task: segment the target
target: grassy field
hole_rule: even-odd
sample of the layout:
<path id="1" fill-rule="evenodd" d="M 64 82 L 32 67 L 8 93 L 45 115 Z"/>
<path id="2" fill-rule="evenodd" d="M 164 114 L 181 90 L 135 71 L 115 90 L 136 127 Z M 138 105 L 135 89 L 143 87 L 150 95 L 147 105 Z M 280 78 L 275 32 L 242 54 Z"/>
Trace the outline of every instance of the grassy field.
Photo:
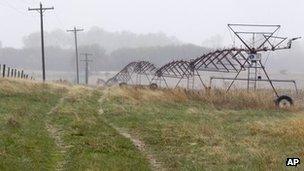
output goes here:
<path id="1" fill-rule="evenodd" d="M 182 91 L 153 91 L 142 89 L 125 88 L 123 89 L 116 88 L 105 91 L 103 101 L 104 116 L 108 122 L 125 129 L 135 136 L 140 138 L 146 144 L 146 148 L 161 162 L 165 170 L 286 170 L 285 164 L 286 158 L 296 156 L 302 158 L 304 157 L 304 114 L 299 107 L 290 111 L 277 111 L 273 105 L 272 96 L 262 93 L 255 95 L 254 94 L 234 93 L 227 96 L 220 93 L 210 94 L 206 97 L 200 97 L 194 94 L 189 94 Z M 296 169 L 303 170 L 303 165 Z"/>
<path id="2" fill-rule="evenodd" d="M 137 170 L 135 169 L 144 170 L 149 170 L 149 165 L 145 158 L 138 151 L 129 140 L 120 135 L 110 126 L 105 123 L 99 112 L 100 106 L 99 100 L 100 98 L 100 92 L 95 90 L 90 90 L 79 87 L 71 89 L 60 105 L 51 113 L 50 123 L 58 130 L 62 130 L 59 135 L 63 142 L 61 151 L 65 152 L 61 156 L 61 160 L 66 161 L 61 167 L 68 170 Z"/>
<path id="3" fill-rule="evenodd" d="M 290 110 L 278 110 L 274 107 L 271 94 L 264 92 L 249 94 L 242 92 L 234 92 L 228 95 L 220 91 L 215 91 L 205 94 L 191 93 L 180 90 L 160 90 L 152 91 L 147 89 L 133 88 L 111 88 L 99 89 L 27 82 L 12 80 L 0 79 L 0 170 L 286 170 L 285 161 L 287 157 L 297 157 L 304 158 L 304 114 L 302 106 L 297 106 Z M 304 166 L 301 165 L 294 170 L 303 170 Z"/>
<path id="4" fill-rule="evenodd" d="M 137 169 L 144 170 L 149 170 L 149 164 L 143 155 L 133 146 L 132 142 L 122 136 L 104 122 L 99 114 L 100 105 L 98 101 L 100 97 L 100 92 L 80 87 L 69 87 L 8 80 L 0 80 L 0 139 L 0 170 L 133 170 Z"/>
<path id="5" fill-rule="evenodd" d="M 65 90 L 57 87 L 53 87 L 46 85 L 28 83 L 16 81 L 0 80 L 0 157 L 0 170 L 33 170 L 31 169 L 39 170 L 52 169 L 55 162 L 52 155 L 55 151 L 55 146 L 52 140 L 48 135 L 47 131 L 45 128 L 44 121 L 47 113 L 57 102 L 61 96 L 60 94 L 65 92 Z"/>

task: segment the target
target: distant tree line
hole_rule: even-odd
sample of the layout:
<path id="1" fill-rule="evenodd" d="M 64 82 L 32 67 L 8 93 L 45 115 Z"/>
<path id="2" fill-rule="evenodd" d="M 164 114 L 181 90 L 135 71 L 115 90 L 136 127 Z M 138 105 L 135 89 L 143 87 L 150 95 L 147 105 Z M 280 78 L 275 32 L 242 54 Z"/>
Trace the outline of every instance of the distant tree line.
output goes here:
<path id="1" fill-rule="evenodd" d="M 180 60 L 178 59 L 186 60 L 198 57 L 211 50 L 203 47 L 190 44 L 149 47 L 127 48 L 121 48 L 108 53 L 106 49 L 97 44 L 92 45 L 82 46 L 79 47 L 79 52 L 88 52 L 94 54 L 91 58 L 95 61 L 91 65 L 91 70 L 100 71 L 115 71 L 119 70 L 128 63 L 133 61 L 146 60 L 156 64 L 156 65 L 160 66 L 172 60 Z M 39 47 L 32 47 L 30 48 L 17 49 L 11 48 L 0 48 L 0 64 L 6 64 L 14 67 L 33 70 L 41 70 L 41 52 Z M 264 56 L 264 61 L 266 62 L 266 66 L 270 69 L 304 72 L 304 67 L 302 66 L 304 62 L 304 52 L 300 45 L 296 45 L 294 49 L 290 50 L 272 53 L 268 56 L 266 53 Z M 60 47 L 46 47 L 46 60 L 47 70 L 58 71 L 73 71 L 75 68 L 75 52 L 74 48 L 64 49 Z M 80 59 L 84 58 L 80 55 Z M 81 67 L 84 64 L 80 63 Z"/>
<path id="2" fill-rule="evenodd" d="M 187 45 L 177 45 L 163 46 L 151 47 L 129 48 L 123 48 L 115 50 L 108 54 L 104 48 L 97 44 L 92 45 L 82 46 L 79 47 L 79 52 L 88 52 L 94 55 L 90 58 L 94 61 L 91 65 L 91 69 L 97 71 L 115 71 L 121 69 L 125 65 L 133 61 L 143 60 L 147 60 L 152 62 L 158 65 L 162 65 L 171 60 L 186 59 L 197 57 L 201 55 L 207 51 L 207 49 L 202 47 L 189 44 Z M 12 66 L 35 70 L 40 70 L 41 66 L 41 53 L 39 47 L 26 48 L 21 49 L 7 48 L 0 48 L 0 62 L 8 64 Z M 58 47 L 46 47 L 46 60 L 47 70 L 60 71 L 72 71 L 75 67 L 75 51 L 73 48 L 65 49 Z M 81 55 L 79 59 L 83 58 Z"/>
<path id="3" fill-rule="evenodd" d="M 182 44 L 177 38 L 168 36 L 163 33 L 136 34 L 131 32 L 126 31 L 118 32 L 112 32 L 106 31 L 101 28 L 97 27 L 93 27 L 90 29 L 85 31 L 78 34 L 79 40 L 79 46 L 94 45 L 98 45 L 104 48 L 107 52 L 111 52 L 118 49 L 123 48 L 151 47 L 156 46 L 178 45 Z M 46 46 L 59 47 L 66 49 L 74 47 L 74 39 L 73 35 L 63 30 L 58 29 L 50 32 L 45 32 Z M 36 32 L 29 35 L 23 38 L 23 43 L 25 48 L 40 47 L 40 32 Z"/>
<path id="4" fill-rule="evenodd" d="M 210 48 L 216 49 L 222 46 L 222 38 L 219 36 L 214 36 L 202 42 L 207 48 L 191 44 L 185 44 L 174 37 L 170 37 L 162 33 L 141 34 L 137 34 L 129 32 L 109 32 L 97 27 L 93 27 L 85 32 L 79 33 L 79 53 L 87 52 L 95 55 L 91 57 L 94 61 L 91 65 L 91 70 L 100 71 L 115 71 L 119 70 L 125 65 L 132 61 L 145 60 L 150 61 L 160 66 L 172 60 L 176 60 L 181 59 L 186 60 L 198 57 L 211 50 Z M 75 67 L 75 60 L 74 39 L 73 35 L 62 30 L 56 30 L 51 32 L 46 32 L 46 66 L 47 70 L 58 71 L 74 71 Z M 23 38 L 24 47 L 20 49 L 10 48 L 2 46 L 0 40 L 0 64 L 6 64 L 15 67 L 33 70 L 41 70 L 41 64 L 40 33 L 33 33 Z M 277 70 L 290 70 L 304 72 L 304 68 L 302 65 L 304 62 L 304 45 L 300 42 L 296 42 L 292 50 L 280 51 L 264 55 L 267 66 Z M 82 68 L 82 63 L 80 63 Z"/>

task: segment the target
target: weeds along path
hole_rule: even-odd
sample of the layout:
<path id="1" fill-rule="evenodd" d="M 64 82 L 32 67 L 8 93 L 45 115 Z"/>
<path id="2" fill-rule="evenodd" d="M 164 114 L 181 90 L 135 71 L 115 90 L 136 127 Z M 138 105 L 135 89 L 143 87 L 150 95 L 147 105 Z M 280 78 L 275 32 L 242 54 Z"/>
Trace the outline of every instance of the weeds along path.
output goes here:
<path id="1" fill-rule="evenodd" d="M 57 163 L 55 169 L 58 171 L 64 170 L 64 167 L 66 163 L 65 157 L 68 147 L 64 142 L 61 137 L 62 137 L 62 128 L 61 130 L 58 126 L 51 123 L 50 118 L 49 116 L 53 114 L 64 101 L 66 97 L 62 97 L 58 102 L 51 110 L 47 115 L 48 116 L 48 120 L 46 122 L 46 126 L 48 133 L 49 131 L 49 136 L 53 139 L 58 149 L 58 152 L 55 157 L 60 159 Z"/>
<path id="2" fill-rule="evenodd" d="M 104 119 L 106 123 L 114 129 L 122 136 L 130 140 L 139 151 L 146 156 L 146 157 L 150 164 L 152 170 L 158 171 L 161 170 L 165 170 L 160 162 L 158 162 L 156 157 L 146 148 L 146 144 L 138 138 L 137 137 L 132 135 L 122 128 L 120 128 L 110 123 L 105 119 Z M 98 101 L 102 104 L 105 98 L 104 99 L 104 95 L 102 95 L 101 99 Z M 105 113 L 101 106 L 99 111 L 101 115 L 102 114 Z"/>

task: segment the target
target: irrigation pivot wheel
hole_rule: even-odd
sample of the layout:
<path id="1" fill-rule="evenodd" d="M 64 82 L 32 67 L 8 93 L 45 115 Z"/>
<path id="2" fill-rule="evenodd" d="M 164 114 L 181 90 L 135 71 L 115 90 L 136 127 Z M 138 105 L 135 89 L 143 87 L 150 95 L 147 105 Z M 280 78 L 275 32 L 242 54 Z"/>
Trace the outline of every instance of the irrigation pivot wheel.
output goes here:
<path id="1" fill-rule="evenodd" d="M 291 97 L 284 95 L 279 97 L 278 97 L 276 101 L 277 108 L 278 107 L 283 109 L 290 108 L 292 105 L 293 107 L 294 102 L 293 104 L 293 99 Z"/>
<path id="2" fill-rule="evenodd" d="M 150 84 L 150 89 L 152 90 L 156 90 L 158 87 L 159 86 L 155 83 L 151 83 L 153 84 Z"/>
<path id="3" fill-rule="evenodd" d="M 126 87 L 128 84 L 124 82 L 123 82 L 119 84 L 119 87 Z"/>

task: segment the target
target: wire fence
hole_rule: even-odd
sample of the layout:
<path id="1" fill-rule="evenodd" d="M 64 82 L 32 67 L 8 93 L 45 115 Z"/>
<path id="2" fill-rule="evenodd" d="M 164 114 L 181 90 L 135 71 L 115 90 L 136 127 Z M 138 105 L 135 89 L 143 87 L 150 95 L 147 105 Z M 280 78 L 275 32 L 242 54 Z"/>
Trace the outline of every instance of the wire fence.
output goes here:
<path id="1" fill-rule="evenodd" d="M 0 64 L 0 77 L 5 78 L 17 78 L 21 79 L 34 80 L 34 78 L 33 77 L 28 75 L 28 74 L 23 71 L 25 70 L 21 70 L 14 68 L 6 66 L 6 64 Z"/>

